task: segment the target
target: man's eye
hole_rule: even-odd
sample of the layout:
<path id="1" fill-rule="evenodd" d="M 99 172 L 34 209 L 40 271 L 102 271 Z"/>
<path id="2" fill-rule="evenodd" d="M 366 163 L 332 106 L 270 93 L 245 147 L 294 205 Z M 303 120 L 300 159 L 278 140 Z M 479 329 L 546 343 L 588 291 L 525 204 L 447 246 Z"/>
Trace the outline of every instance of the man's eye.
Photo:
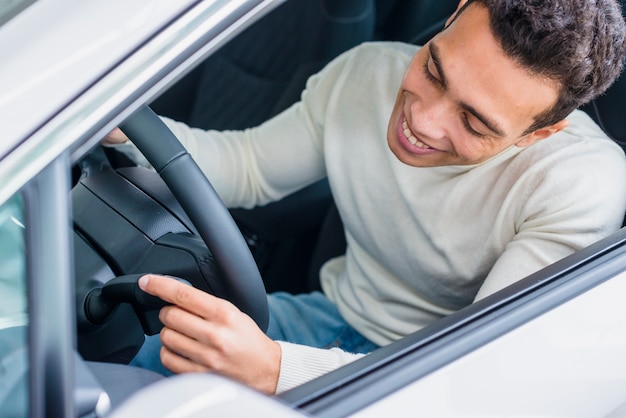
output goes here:
<path id="1" fill-rule="evenodd" d="M 426 78 L 431 82 L 440 86 L 442 85 L 441 81 L 432 74 L 429 68 L 429 62 L 431 61 L 426 61 L 423 68 Z"/>
<path id="2" fill-rule="evenodd" d="M 466 113 L 462 113 L 462 118 L 464 126 L 469 133 L 474 136 L 482 139 L 487 137 L 487 136 L 473 129 L 469 121 Z"/>

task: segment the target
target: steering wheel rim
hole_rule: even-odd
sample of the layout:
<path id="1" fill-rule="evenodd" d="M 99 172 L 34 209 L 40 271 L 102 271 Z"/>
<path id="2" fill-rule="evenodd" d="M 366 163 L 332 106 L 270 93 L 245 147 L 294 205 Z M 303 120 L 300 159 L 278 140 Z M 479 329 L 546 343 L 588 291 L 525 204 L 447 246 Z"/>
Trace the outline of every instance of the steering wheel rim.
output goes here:
<path id="1" fill-rule="evenodd" d="M 212 253 L 225 280 L 224 286 L 228 292 L 227 298 L 241 310 L 250 316 L 262 330 L 266 332 L 269 321 L 269 310 L 265 288 L 255 261 L 238 227 L 211 184 L 193 159 L 167 126 L 148 106 L 144 105 L 119 126 L 120 128 L 143 154 L 167 185 L 198 231 L 200 236 Z"/>

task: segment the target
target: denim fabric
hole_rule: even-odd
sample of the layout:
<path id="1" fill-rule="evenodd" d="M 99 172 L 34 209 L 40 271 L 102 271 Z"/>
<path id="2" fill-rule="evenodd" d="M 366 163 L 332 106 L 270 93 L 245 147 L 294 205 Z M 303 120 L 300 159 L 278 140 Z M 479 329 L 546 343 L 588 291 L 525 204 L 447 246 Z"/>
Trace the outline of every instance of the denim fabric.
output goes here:
<path id="1" fill-rule="evenodd" d="M 314 292 L 306 294 L 295 295 L 279 292 L 268 296 L 270 311 L 270 320 L 267 335 L 274 340 L 296 343 L 318 348 L 330 348 L 337 347 L 352 353 L 368 353 L 379 347 L 360 334 L 343 319 L 335 305 L 320 292 Z"/>
<path id="2" fill-rule="evenodd" d="M 160 360 L 160 350 L 162 345 L 158 334 L 150 336 L 147 336 L 143 345 L 135 357 L 130 363 L 130 365 L 142 368 L 156 372 L 166 376 L 174 374 L 163 366 Z"/>
<path id="3" fill-rule="evenodd" d="M 368 353 L 379 347 L 366 339 L 344 321 L 334 304 L 320 292 L 315 292 L 307 294 L 293 295 L 282 292 L 278 292 L 268 295 L 270 318 L 267 335 L 274 340 L 290 342 L 318 348 L 330 348 L 337 347 L 352 353 Z M 146 337 L 144 345 L 130 364 L 157 372 L 167 376 L 172 374 L 160 362 L 159 353 L 161 346 L 159 335 Z"/>

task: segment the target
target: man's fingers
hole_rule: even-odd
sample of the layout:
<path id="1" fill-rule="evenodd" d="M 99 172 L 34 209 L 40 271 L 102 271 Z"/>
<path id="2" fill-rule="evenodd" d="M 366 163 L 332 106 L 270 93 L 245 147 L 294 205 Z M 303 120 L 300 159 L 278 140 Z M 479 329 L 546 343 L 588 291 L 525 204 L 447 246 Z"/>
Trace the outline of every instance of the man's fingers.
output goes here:
<path id="1" fill-rule="evenodd" d="M 138 284 L 142 290 L 163 300 L 178 306 L 203 318 L 210 320 L 214 315 L 216 308 L 227 302 L 205 292 L 182 283 L 171 278 L 157 275 L 144 275 L 139 280 Z"/>
<path id="2" fill-rule="evenodd" d="M 128 137 L 118 128 L 113 129 L 110 133 L 106 135 L 102 142 L 104 144 L 110 145 L 119 144 L 125 143 L 128 139 Z"/>
<path id="3" fill-rule="evenodd" d="M 167 327 L 179 333 L 190 337 L 204 344 L 211 344 L 212 331 L 216 327 L 210 321 L 206 319 L 177 306 L 168 306 L 161 309 L 159 316 L 160 321 Z"/>
<path id="4" fill-rule="evenodd" d="M 206 372 L 210 370 L 201 364 L 193 361 L 181 355 L 165 346 L 162 346 L 160 354 L 161 362 L 166 368 L 175 373 L 200 372 Z"/>

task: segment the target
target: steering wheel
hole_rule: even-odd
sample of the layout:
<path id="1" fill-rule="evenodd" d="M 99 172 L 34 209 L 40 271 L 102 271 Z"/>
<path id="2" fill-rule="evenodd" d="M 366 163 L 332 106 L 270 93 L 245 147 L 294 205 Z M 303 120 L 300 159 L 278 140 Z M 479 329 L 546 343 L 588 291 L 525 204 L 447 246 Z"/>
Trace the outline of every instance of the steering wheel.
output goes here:
<path id="1" fill-rule="evenodd" d="M 255 261 L 242 235 L 232 217 L 199 167 L 163 121 L 145 104 L 123 123 L 119 127 L 144 155 L 167 185 L 196 228 L 201 238 L 211 251 L 221 272 L 231 301 L 252 318 L 264 332 L 267 328 L 269 317 L 269 312 L 265 288 Z"/>

